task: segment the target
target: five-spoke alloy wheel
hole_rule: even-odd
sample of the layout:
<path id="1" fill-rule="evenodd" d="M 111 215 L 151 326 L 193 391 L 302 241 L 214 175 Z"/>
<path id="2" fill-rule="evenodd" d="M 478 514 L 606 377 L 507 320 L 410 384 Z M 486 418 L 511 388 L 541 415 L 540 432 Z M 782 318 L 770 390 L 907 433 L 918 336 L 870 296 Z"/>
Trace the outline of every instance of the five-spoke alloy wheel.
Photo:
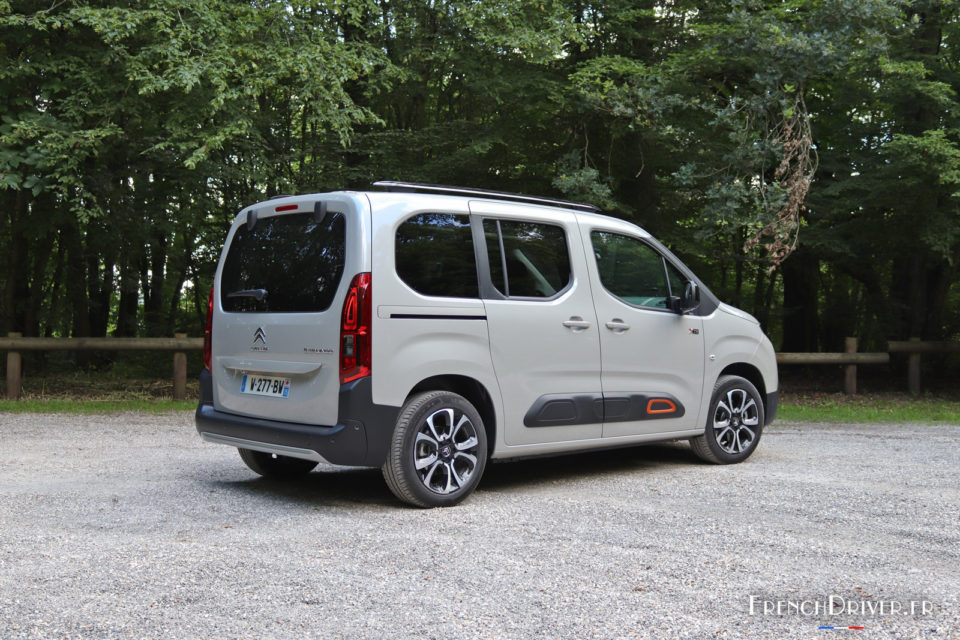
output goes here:
<path id="1" fill-rule="evenodd" d="M 755 386 L 744 378 L 728 375 L 720 377 L 714 389 L 704 435 L 694 438 L 690 441 L 695 453 L 703 460 L 720 464 L 740 463 L 752 454 L 759 441 L 764 422 L 764 409 L 760 395 Z"/>
<path id="2" fill-rule="evenodd" d="M 451 392 L 435 391 L 414 395 L 408 400 L 399 414 L 390 451 L 382 471 L 389 487 L 398 498 L 413 505 L 424 507 L 451 506 L 465 499 L 477 485 L 486 463 L 487 445 L 483 422 L 475 408 L 463 397 Z"/>

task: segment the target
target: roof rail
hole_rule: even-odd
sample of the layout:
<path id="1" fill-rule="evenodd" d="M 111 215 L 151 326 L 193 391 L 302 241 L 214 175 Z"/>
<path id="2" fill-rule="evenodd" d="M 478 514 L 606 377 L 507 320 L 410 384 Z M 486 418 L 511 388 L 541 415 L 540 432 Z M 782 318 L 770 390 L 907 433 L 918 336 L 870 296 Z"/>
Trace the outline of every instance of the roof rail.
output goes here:
<path id="1" fill-rule="evenodd" d="M 372 186 L 382 188 L 390 192 L 425 193 L 465 196 L 489 199 L 500 199 L 535 204 L 568 208 L 589 212 L 600 212 L 599 207 L 589 204 L 544 197 L 482 189 L 428 184 L 381 180 L 374 182 Z"/>

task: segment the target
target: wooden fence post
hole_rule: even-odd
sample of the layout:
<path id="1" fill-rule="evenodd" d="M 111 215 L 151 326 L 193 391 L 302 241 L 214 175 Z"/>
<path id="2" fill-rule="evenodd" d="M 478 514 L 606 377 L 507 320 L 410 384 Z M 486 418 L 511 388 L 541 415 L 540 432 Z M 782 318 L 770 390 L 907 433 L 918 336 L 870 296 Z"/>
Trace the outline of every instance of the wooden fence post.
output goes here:
<path id="1" fill-rule="evenodd" d="M 914 395 L 919 395 L 921 391 L 921 355 L 919 351 L 913 351 L 909 353 L 908 368 L 908 384 L 909 392 Z M 910 337 L 909 342 L 920 342 L 921 338 L 917 337 Z"/>
<path id="2" fill-rule="evenodd" d="M 21 387 L 22 359 L 20 353 L 12 350 L 7 352 L 6 383 L 6 395 L 8 399 L 14 399 L 19 400 L 21 396 Z M 23 335 L 19 332 L 8 332 L 8 338 L 18 338 Z"/>
<path id="3" fill-rule="evenodd" d="M 173 367 L 174 383 L 174 400 L 181 401 L 185 399 L 186 395 L 187 361 L 186 352 L 178 351 L 174 353 Z M 182 333 L 175 333 L 174 338 L 186 338 L 188 334 Z"/>
<path id="4" fill-rule="evenodd" d="M 857 395 L 857 366 L 854 364 L 849 364 L 845 366 L 845 393 L 848 395 Z M 858 348 L 858 339 L 855 337 L 845 337 L 845 353 L 856 353 Z"/>

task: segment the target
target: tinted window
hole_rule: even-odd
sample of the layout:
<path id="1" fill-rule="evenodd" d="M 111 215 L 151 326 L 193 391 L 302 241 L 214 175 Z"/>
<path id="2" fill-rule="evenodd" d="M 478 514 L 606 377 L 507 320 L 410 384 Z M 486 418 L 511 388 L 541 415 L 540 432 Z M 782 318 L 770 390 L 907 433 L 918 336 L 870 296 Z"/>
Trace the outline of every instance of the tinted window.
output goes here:
<path id="1" fill-rule="evenodd" d="M 570 260 L 564 231 L 560 226 L 548 224 L 487 219 L 483 223 L 493 284 L 503 294 L 510 297 L 552 297 L 564 289 L 570 282 Z"/>
<path id="2" fill-rule="evenodd" d="M 450 297 L 479 297 L 476 264 L 469 215 L 460 214 L 425 213 L 413 217 L 401 224 L 397 231 L 395 249 L 396 270 L 399 277 L 414 290 L 424 295 Z"/>
<path id="3" fill-rule="evenodd" d="M 331 213 L 319 224 L 315 223 L 312 213 L 290 214 L 261 218 L 251 231 L 244 224 L 236 231 L 224 264 L 221 285 L 221 304 L 227 312 L 320 312 L 329 307 L 337 291 L 343 273 L 345 245 L 345 219 L 341 213 Z"/>
<path id="4" fill-rule="evenodd" d="M 639 240 L 618 234 L 594 231 L 592 235 L 592 242 L 596 257 L 601 284 L 612 294 L 630 304 L 663 309 L 667 307 L 666 302 L 669 292 L 664 259 L 653 248 Z"/>
<path id="5" fill-rule="evenodd" d="M 676 297 L 682 296 L 686 285 L 687 279 L 680 271 L 669 262 L 665 260 L 666 267 L 670 289 L 670 295 Z"/>

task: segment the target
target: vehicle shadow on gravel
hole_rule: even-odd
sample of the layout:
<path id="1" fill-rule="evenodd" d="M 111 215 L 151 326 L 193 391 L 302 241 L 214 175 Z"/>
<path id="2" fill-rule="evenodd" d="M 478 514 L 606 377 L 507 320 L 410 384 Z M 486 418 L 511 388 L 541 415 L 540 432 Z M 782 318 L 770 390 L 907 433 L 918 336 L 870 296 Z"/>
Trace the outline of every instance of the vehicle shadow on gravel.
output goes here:
<path id="1" fill-rule="evenodd" d="M 221 489 L 242 492 L 269 499 L 312 506 L 342 506 L 346 504 L 388 506 L 398 506 L 399 504 L 387 487 L 379 469 L 359 468 L 321 468 L 301 478 L 289 480 L 277 480 L 259 477 L 236 481 L 220 481 L 216 483 Z"/>
<path id="2" fill-rule="evenodd" d="M 577 481 L 668 466 L 701 464 L 688 445 L 679 443 L 660 443 L 653 445 L 638 446 L 602 451 L 508 461 L 488 465 L 477 491 L 505 491 L 565 481 Z"/>
<path id="3" fill-rule="evenodd" d="M 540 485 L 596 479 L 606 476 L 679 465 L 683 466 L 700 464 L 688 445 L 676 443 L 657 444 L 604 451 L 525 459 L 519 461 L 488 464 L 477 491 L 492 492 L 532 489 Z M 312 506 L 344 506 L 348 505 L 407 508 L 390 493 L 379 469 L 332 467 L 320 468 L 301 479 L 285 481 L 256 477 L 234 481 L 221 480 L 216 483 L 220 489 L 245 493 L 267 499 Z"/>

